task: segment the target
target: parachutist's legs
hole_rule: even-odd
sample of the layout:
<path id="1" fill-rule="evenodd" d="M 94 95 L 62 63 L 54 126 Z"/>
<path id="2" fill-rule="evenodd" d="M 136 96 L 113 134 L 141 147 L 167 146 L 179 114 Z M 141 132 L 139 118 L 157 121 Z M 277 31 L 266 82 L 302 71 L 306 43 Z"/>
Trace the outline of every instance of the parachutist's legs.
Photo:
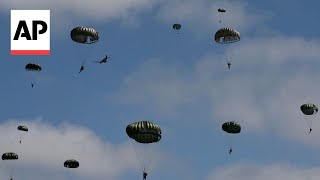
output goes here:
<path id="1" fill-rule="evenodd" d="M 81 66 L 79 73 L 80 73 L 84 70 L 84 66 Z"/>
<path id="2" fill-rule="evenodd" d="M 233 153 L 232 152 L 232 147 L 230 147 L 229 154 Z"/>
<path id="3" fill-rule="evenodd" d="M 231 66 L 231 60 L 230 62 L 227 58 L 227 63 L 229 70 Z"/>
<path id="4" fill-rule="evenodd" d="M 144 170 L 143 175 L 143 180 L 146 180 L 147 174 Z"/>

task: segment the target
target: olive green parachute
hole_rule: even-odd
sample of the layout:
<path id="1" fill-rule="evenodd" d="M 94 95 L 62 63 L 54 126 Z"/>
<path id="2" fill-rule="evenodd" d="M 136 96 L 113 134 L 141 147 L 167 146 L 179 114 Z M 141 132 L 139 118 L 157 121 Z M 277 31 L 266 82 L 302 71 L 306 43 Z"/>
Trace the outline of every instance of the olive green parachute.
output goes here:
<path id="1" fill-rule="evenodd" d="M 218 11 L 219 12 L 225 13 L 227 11 L 225 9 L 221 8 L 219 8 Z"/>
<path id="2" fill-rule="evenodd" d="M 160 141 L 161 137 L 161 130 L 159 126 L 149 121 L 139 121 L 141 122 L 137 122 L 129 124 L 126 128 L 126 132 L 129 137 L 140 143 L 146 144 L 150 143 L 154 143 Z"/>
<path id="3" fill-rule="evenodd" d="M 82 26 L 78 27 L 77 27 L 73 29 L 72 30 L 70 34 L 72 40 L 79 43 L 90 44 L 97 42 L 99 38 L 99 34 L 95 29 Z"/>
<path id="4" fill-rule="evenodd" d="M 227 122 L 222 125 L 222 130 L 228 133 L 232 134 L 236 134 L 241 132 L 241 128 L 240 124 L 234 121 L 229 121 L 231 122 Z"/>
<path id="5" fill-rule="evenodd" d="M 215 34 L 215 40 L 217 43 L 224 44 L 232 43 L 240 41 L 240 34 L 237 30 L 230 28 L 222 28 L 218 30 Z"/>
<path id="6" fill-rule="evenodd" d="M 181 24 L 173 24 L 173 29 L 177 30 L 181 29 Z"/>
<path id="7" fill-rule="evenodd" d="M 2 160 L 17 160 L 18 159 L 18 155 L 16 153 L 12 152 L 6 152 L 8 153 L 4 153 L 2 156 Z"/>
<path id="8" fill-rule="evenodd" d="M 17 127 L 19 134 L 19 141 L 21 145 L 22 139 L 22 134 L 20 133 L 21 131 L 26 132 L 28 132 L 28 127 L 20 125 L 19 127 L 18 125 L 18 129 Z"/>
<path id="9" fill-rule="evenodd" d="M 29 71 L 41 71 L 41 66 L 39 64 L 33 63 L 28 63 L 25 67 L 26 70 Z"/>
<path id="10" fill-rule="evenodd" d="M 305 104 L 301 105 L 301 106 L 300 108 L 303 113 L 303 114 L 308 115 L 313 115 L 317 113 L 318 111 L 318 107 L 314 104 L 308 103 L 310 104 Z"/>
<path id="11" fill-rule="evenodd" d="M 19 125 L 17 129 L 21 131 L 25 131 L 28 132 L 28 128 L 25 126 L 20 125 L 20 127 Z"/>
<path id="12" fill-rule="evenodd" d="M 73 159 L 68 159 L 70 160 L 66 160 L 64 163 L 64 167 L 69 168 L 78 168 L 79 166 L 79 162 L 77 160 Z"/>

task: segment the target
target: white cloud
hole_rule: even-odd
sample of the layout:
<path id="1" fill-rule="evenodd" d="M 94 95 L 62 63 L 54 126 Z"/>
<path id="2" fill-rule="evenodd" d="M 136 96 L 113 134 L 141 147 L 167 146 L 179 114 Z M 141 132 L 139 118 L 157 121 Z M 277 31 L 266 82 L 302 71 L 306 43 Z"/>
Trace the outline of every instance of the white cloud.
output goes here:
<path id="1" fill-rule="evenodd" d="M 55 180 L 59 175 L 59 179 L 71 176 L 75 176 L 86 179 L 89 178 L 98 180 L 108 178 L 116 179 L 128 171 L 136 171 L 140 173 L 136 154 L 130 142 L 115 145 L 109 142 L 105 142 L 89 129 L 79 126 L 64 124 L 57 127 L 45 122 L 37 120 L 38 121 L 22 121 L 24 122 L 10 121 L 0 125 L 0 142 L 2 145 L 0 149 L 2 153 L 7 152 L 16 152 L 19 156 L 19 160 L 17 160 L 15 174 L 16 177 L 36 178 L 43 179 L 48 176 Z M 79 161 L 80 165 L 78 169 L 67 170 L 63 165 L 64 161 L 68 159 L 75 159 Z M 30 129 L 28 133 L 20 132 L 23 142 L 19 145 L 19 131 L 16 129 L 19 123 L 25 125 Z M 154 148 L 147 151 L 152 150 L 153 155 L 157 154 L 156 158 L 153 158 L 153 167 L 157 167 L 163 155 Z M 3 171 L 0 175 L 3 179 L 9 175 L 7 171 Z M 28 172 L 41 171 L 41 175 Z M 142 151 L 138 146 L 136 148 L 138 152 Z"/>
<path id="2" fill-rule="evenodd" d="M 314 180 L 318 179 L 320 175 L 319 167 L 310 168 L 306 168 L 296 167 L 292 165 L 284 164 L 273 164 L 269 165 L 253 164 L 247 164 L 241 163 L 233 165 L 219 168 L 215 170 L 208 176 L 207 180 L 215 180 L 217 179 L 232 180 L 236 179 L 241 180 L 257 180 L 255 179 L 264 180 L 270 180 L 268 179 L 279 180 L 287 179 L 294 180 L 299 180 L 303 179 Z"/>

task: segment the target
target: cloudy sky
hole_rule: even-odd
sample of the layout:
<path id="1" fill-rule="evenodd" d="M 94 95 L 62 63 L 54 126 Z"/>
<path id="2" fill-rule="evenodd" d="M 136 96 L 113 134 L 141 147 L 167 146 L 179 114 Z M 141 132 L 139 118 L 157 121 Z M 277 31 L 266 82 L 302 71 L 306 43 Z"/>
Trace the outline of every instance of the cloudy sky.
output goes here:
<path id="1" fill-rule="evenodd" d="M 306 118 L 300 111 L 300 106 L 305 103 L 320 104 L 319 92 L 320 62 L 320 26 L 316 18 L 320 16 L 318 9 L 320 2 L 313 0 L 308 1 L 288 0 L 251 1 L 247 0 L 228 1 L 224 0 L 103 0 L 80 1 L 6 0 L 0 2 L 1 49 L 0 54 L 0 153 L 15 152 L 19 155 L 19 160 L 10 162 L 0 161 L 0 179 L 9 179 L 11 173 L 15 179 L 34 180 L 79 179 L 106 180 L 142 179 L 142 173 L 137 154 L 143 153 L 144 160 L 150 163 L 148 178 L 154 180 L 169 179 L 202 180 L 250 180 L 285 179 L 298 180 L 302 179 L 315 180 L 320 176 L 320 140 L 320 123 L 317 115 L 308 118 L 312 123 L 313 132 L 309 134 Z M 51 9 L 51 56 L 10 56 L 10 9 Z M 127 123 L 149 120 L 162 127 L 163 135 L 159 143 L 148 146 L 141 146 L 129 139 L 125 131 Z M 101 34 L 98 43 L 87 46 L 77 44 L 70 39 L 70 30 L 81 25 L 95 28 Z M 241 34 L 241 41 L 228 46 L 215 43 L 213 39 L 215 32 L 222 27 L 236 28 Z M 240 135 L 230 136 L 220 129 L 225 121 L 239 121 L 243 127 Z M 42 72 L 32 73 L 24 71 L 25 65 L 31 62 L 42 64 Z M 65 169 L 62 163 L 67 159 L 77 159 L 80 163 L 79 169 Z M 106 64 L 91 63 L 104 57 L 107 53 L 112 59 Z M 20 133 L 16 130 L 18 125 L 29 126 L 29 133 Z M 173 23 L 180 23 L 182 27 L 179 34 L 171 28 Z M 226 57 L 232 58 L 231 70 L 227 68 Z M 228 11 L 221 16 L 216 10 L 222 7 Z M 78 74 L 81 63 L 86 67 L 82 73 Z M 229 146 L 233 146 L 233 154 L 228 154 Z M 31 89 L 30 82 L 35 82 L 35 87 Z"/>

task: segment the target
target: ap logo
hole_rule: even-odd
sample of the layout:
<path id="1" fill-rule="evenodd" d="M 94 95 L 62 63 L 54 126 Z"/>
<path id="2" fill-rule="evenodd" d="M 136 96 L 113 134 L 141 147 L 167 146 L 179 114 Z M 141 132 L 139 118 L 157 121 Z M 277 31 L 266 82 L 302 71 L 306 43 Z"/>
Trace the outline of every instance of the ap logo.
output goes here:
<path id="1" fill-rule="evenodd" d="M 11 55 L 50 55 L 50 10 L 11 10 Z"/>

